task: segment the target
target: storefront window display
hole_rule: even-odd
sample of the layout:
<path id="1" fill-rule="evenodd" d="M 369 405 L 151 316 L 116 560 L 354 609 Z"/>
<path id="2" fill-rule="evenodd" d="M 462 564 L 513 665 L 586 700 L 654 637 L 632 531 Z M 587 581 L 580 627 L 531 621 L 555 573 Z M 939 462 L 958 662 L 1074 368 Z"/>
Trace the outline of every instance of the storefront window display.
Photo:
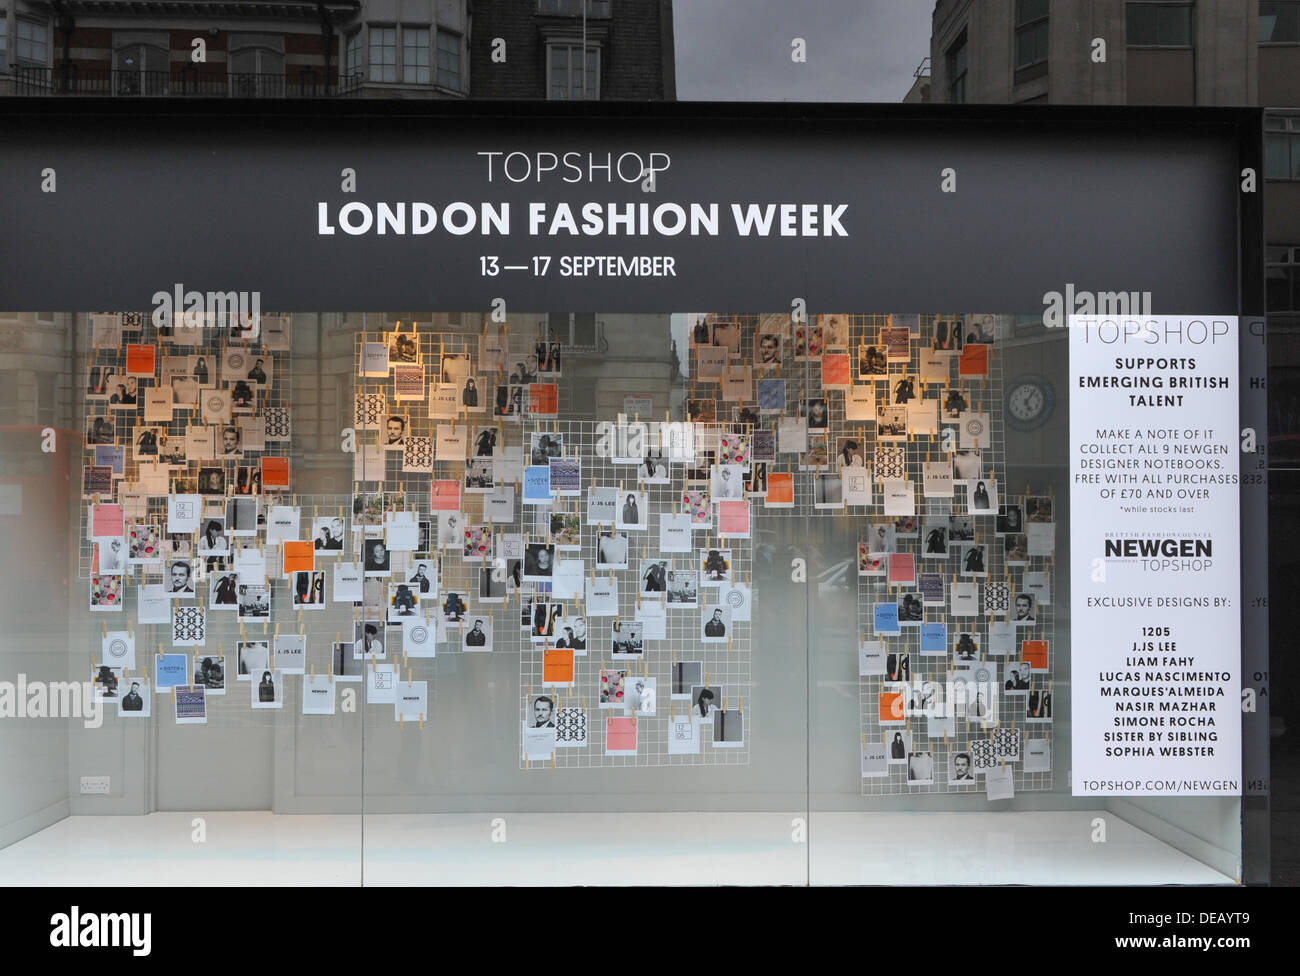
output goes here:
<path id="1" fill-rule="evenodd" d="M 1071 297 L 1058 324 L 1048 292 L 1117 273 L 1115 255 L 1042 234 L 1016 244 L 984 202 L 978 237 L 997 244 L 1006 279 L 938 262 L 905 214 L 941 189 L 932 134 L 917 123 L 877 130 L 928 175 L 903 181 L 890 211 L 856 179 L 777 192 L 797 166 L 777 154 L 733 189 L 716 186 L 711 166 L 747 145 L 743 119 L 706 149 L 682 141 L 682 120 L 619 120 L 614 159 L 640 134 L 635 177 L 656 165 L 653 191 L 634 179 L 572 189 L 491 179 L 524 162 L 450 145 L 455 194 L 422 195 L 405 148 L 361 160 L 386 176 L 382 198 L 341 193 L 333 159 L 282 203 L 304 243 L 274 256 L 285 235 L 251 244 L 267 285 L 246 276 L 248 255 L 221 253 L 232 290 L 212 291 L 192 263 L 251 209 L 239 203 L 165 269 L 154 259 L 120 288 L 98 264 L 66 289 L 82 311 L 9 315 L 15 412 L 6 430 L 4 515 L 16 555 L 5 571 L 19 641 L 0 680 L 85 683 L 93 713 L 6 727 L 6 752 L 59 770 L 9 799 L 0 877 L 36 846 L 114 813 L 121 830 L 182 830 L 194 810 L 303 818 L 303 838 L 270 843 L 265 861 L 290 882 L 516 884 L 522 869 L 540 883 L 1237 883 L 1248 851 L 1242 808 L 1246 782 L 1241 581 L 1254 560 L 1242 536 L 1251 459 L 1239 441 L 1253 405 L 1241 382 L 1255 368 L 1235 207 L 1215 197 L 1187 216 L 1207 272 L 1189 284 L 1132 212 L 1115 232 L 1144 287 L 1122 311 Z M 1239 163 L 1229 118 L 1188 132 L 1204 146 L 1203 170 L 1168 187 L 1182 201 Z M 991 196 L 1066 207 L 1058 191 L 972 168 Z M 863 151 L 831 116 L 802 133 L 825 141 L 829 172 Z M 1048 166 L 1072 172 L 1069 132 L 1021 135 Z M 1169 148 L 1103 125 L 1097 130 L 1157 170 Z M 28 308 L 50 281 L 18 275 L 0 293 Z M 209 865 L 185 877 L 198 885 L 236 878 L 240 868 Z M 406 271 L 422 249 L 445 263 L 420 282 Z M 53 422 L 36 422 L 39 384 L 53 382 Z M 159 869 L 187 863 L 180 839 L 154 856 Z M 74 859 L 57 869 L 73 879 L 104 866 Z M 520 159 L 547 160 L 526 132 Z M 699 878 L 702 851 L 728 851 Z"/>

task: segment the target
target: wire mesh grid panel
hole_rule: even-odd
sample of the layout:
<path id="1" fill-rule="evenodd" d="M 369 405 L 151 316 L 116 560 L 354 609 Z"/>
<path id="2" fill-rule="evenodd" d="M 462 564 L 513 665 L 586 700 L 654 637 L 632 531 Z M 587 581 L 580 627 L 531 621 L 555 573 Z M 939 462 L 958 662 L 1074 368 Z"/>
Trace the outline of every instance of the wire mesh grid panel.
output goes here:
<path id="1" fill-rule="evenodd" d="M 132 662 L 117 675 L 118 684 L 137 675 L 157 690 L 161 663 L 182 664 L 168 679 L 205 689 L 202 720 L 215 725 L 267 725 L 285 721 L 303 695 L 298 674 L 329 680 L 365 629 L 363 620 L 385 611 L 378 598 L 368 607 L 362 596 L 337 598 L 333 566 L 359 557 L 357 543 L 346 529 L 353 495 L 295 493 L 290 478 L 292 439 L 290 317 L 266 316 L 247 328 L 228 323 L 157 328 L 144 313 L 93 313 L 89 317 L 84 394 L 87 429 L 84 463 L 80 571 L 89 582 L 91 610 L 119 610 L 92 614 L 88 641 L 95 680 L 112 681 L 116 654 Z M 173 704 L 160 696 L 162 713 Z"/>
<path id="2" fill-rule="evenodd" d="M 921 316 L 918 348 L 896 374 L 889 371 L 887 351 L 872 358 L 885 372 L 891 397 L 912 376 L 922 403 L 935 398 L 938 420 L 933 437 L 912 437 L 912 415 L 899 418 L 908 435 L 891 444 L 881 436 L 888 427 L 878 421 L 870 458 L 891 447 L 888 477 L 906 480 L 916 508 L 915 515 L 886 514 L 885 500 L 869 508 L 859 539 L 858 621 L 863 794 L 983 792 L 988 769 L 1010 769 L 1016 791 L 1051 790 L 1050 751 L 1053 684 L 1050 650 L 1054 626 L 1052 571 L 1054 543 L 1051 496 L 1012 494 L 1006 480 L 1001 367 L 994 348 L 1003 322 L 992 317 Z M 962 349 L 988 344 L 987 362 L 968 365 Z M 952 342 L 954 333 L 963 336 L 937 372 L 934 351 Z M 876 490 L 883 490 L 884 467 L 878 463 L 873 475 Z"/>
<path id="3" fill-rule="evenodd" d="M 435 623 L 441 652 L 519 651 L 512 604 L 534 588 L 523 582 L 520 517 L 528 434 L 544 415 L 548 422 L 559 412 L 563 348 L 540 331 L 524 336 L 522 330 L 490 326 L 481 333 L 436 331 L 428 325 L 394 323 L 377 329 L 364 328 L 356 334 L 357 377 L 354 403 L 356 518 L 372 537 L 400 512 L 414 513 L 420 540 L 415 551 L 404 560 L 413 576 L 423 565 L 432 580 L 419 611 Z"/>
<path id="4" fill-rule="evenodd" d="M 533 769 L 681 765 L 747 765 L 752 726 L 750 609 L 752 556 L 748 525 L 727 523 L 702 493 L 702 478 L 713 478 L 694 462 L 625 446 L 620 431 L 656 428 L 652 425 L 560 421 L 544 425 L 541 432 L 564 457 L 579 464 L 582 489 L 524 515 L 527 538 L 553 542 L 564 579 L 522 597 L 517 625 L 520 638 L 521 767 Z M 749 431 L 747 425 L 692 424 L 696 457 L 704 444 L 718 450 Z M 531 744 L 539 738 L 544 744 L 540 755 Z"/>

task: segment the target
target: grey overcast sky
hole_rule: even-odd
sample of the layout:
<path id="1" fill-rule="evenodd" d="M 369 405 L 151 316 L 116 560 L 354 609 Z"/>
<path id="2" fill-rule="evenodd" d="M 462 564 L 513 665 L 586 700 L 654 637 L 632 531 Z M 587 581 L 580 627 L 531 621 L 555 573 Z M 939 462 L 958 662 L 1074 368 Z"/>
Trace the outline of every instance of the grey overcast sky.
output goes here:
<path id="1" fill-rule="evenodd" d="M 933 0 L 674 0 L 673 9 L 678 99 L 683 100 L 828 101 L 899 102 L 911 87 L 915 69 L 928 54 Z M 791 61 L 791 42 L 797 36 L 807 40 L 807 63 Z"/>

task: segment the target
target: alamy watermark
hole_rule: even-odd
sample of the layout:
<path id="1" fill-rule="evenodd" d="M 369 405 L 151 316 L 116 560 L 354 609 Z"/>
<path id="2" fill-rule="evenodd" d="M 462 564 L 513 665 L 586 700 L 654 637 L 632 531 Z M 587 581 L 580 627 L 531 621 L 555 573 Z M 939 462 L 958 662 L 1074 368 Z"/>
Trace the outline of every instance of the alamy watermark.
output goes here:
<path id="1" fill-rule="evenodd" d="M 81 718 L 86 729 L 98 729 L 103 723 L 103 708 L 92 682 L 28 680 L 26 673 L 19 673 L 16 682 L 0 681 L 0 718 L 34 719 L 39 718 Z"/>

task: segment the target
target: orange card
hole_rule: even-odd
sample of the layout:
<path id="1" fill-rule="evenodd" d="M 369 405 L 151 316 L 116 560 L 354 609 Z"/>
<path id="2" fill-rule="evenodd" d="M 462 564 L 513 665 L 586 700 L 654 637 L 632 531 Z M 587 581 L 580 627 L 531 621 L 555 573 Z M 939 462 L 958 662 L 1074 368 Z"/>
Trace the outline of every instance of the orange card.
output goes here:
<path id="1" fill-rule="evenodd" d="M 1023 640 L 1022 645 L 1022 659 L 1030 663 L 1032 672 L 1046 672 L 1049 667 L 1049 642 L 1045 640 Z"/>
<path id="2" fill-rule="evenodd" d="M 544 650 L 543 669 L 543 685 L 571 685 L 574 680 L 574 650 L 566 648 L 558 648 Z"/>
<path id="3" fill-rule="evenodd" d="M 558 387 L 553 384 L 536 384 L 530 384 L 529 393 L 530 412 L 534 415 L 553 416 L 558 415 Z"/>
<path id="4" fill-rule="evenodd" d="M 827 389 L 847 389 L 851 384 L 850 359 L 848 353 L 825 353 L 822 358 L 821 364 L 822 386 Z"/>
<path id="5" fill-rule="evenodd" d="M 263 457 L 261 460 L 262 486 L 264 490 L 289 488 L 289 459 L 277 457 Z"/>
<path id="6" fill-rule="evenodd" d="M 793 506 L 793 473 L 769 473 L 768 486 L 768 493 L 765 499 L 765 507 L 785 506 L 789 507 Z"/>
<path id="7" fill-rule="evenodd" d="M 460 505 L 460 481 L 456 479 L 440 479 L 434 481 L 431 494 L 431 501 L 432 511 L 459 511 Z"/>
<path id="8" fill-rule="evenodd" d="M 282 541 L 283 573 L 286 577 L 295 572 L 301 571 L 308 572 L 314 570 L 314 549 L 312 541 Z"/>
<path id="9" fill-rule="evenodd" d="M 126 366 L 128 375 L 153 377 L 155 371 L 155 347 L 151 345 L 137 344 L 127 344 Z"/>
<path id="10" fill-rule="evenodd" d="M 879 707 L 878 722 L 883 723 L 900 723 L 904 721 L 904 695 L 900 692 L 880 692 L 879 697 Z"/>
<path id="11" fill-rule="evenodd" d="M 959 360 L 959 376 L 985 376 L 988 372 L 988 346 L 984 344 L 972 344 L 964 347 Z"/>

